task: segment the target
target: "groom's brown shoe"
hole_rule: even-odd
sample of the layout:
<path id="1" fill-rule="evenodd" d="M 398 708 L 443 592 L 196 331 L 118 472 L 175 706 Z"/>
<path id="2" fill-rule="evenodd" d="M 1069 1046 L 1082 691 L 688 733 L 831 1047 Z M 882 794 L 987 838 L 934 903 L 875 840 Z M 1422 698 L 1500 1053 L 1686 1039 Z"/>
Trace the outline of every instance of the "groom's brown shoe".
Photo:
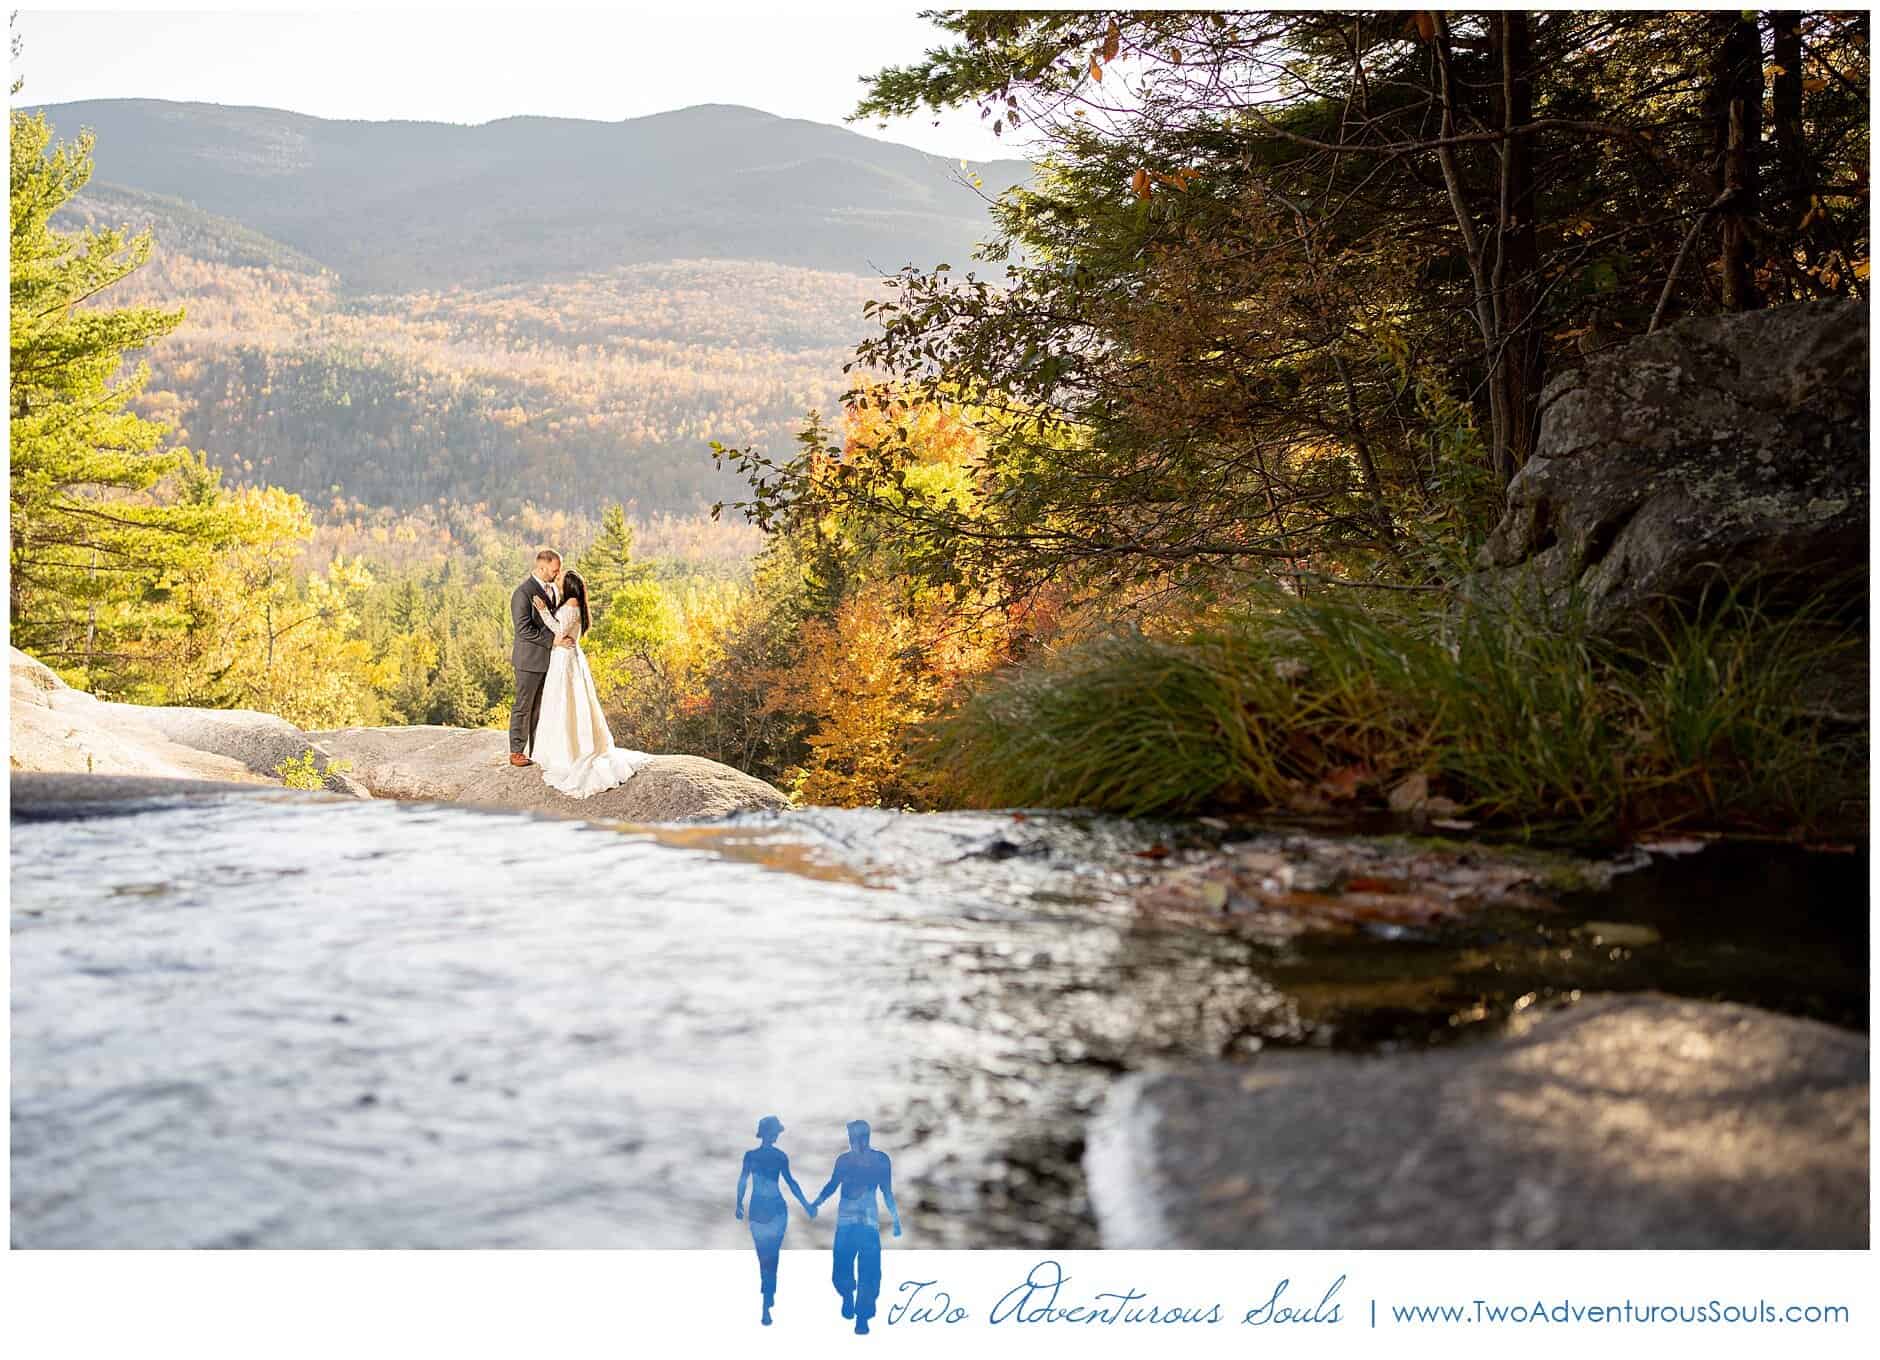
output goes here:
<path id="1" fill-rule="evenodd" d="M 511 753 L 509 757 L 509 762 L 512 766 L 519 767 L 526 767 L 535 763 L 526 756 L 520 753 Z"/>

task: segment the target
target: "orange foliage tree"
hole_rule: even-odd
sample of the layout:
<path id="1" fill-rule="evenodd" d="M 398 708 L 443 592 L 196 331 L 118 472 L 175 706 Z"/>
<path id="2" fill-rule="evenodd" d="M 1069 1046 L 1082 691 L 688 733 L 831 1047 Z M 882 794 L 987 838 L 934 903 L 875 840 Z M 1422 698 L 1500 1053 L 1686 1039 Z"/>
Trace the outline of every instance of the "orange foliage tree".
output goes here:
<path id="1" fill-rule="evenodd" d="M 778 776 L 805 802 L 841 805 L 931 805 L 941 794 L 936 772 L 917 759 L 926 724 L 943 712 L 972 678 L 999 666 L 1052 632 L 1059 624 L 1054 604 L 1035 595 L 1019 602 L 957 557 L 933 551 L 934 538 L 907 532 L 910 522 L 936 512 L 970 520 L 983 509 L 981 422 L 994 417 L 961 401 L 897 401 L 894 391 L 864 387 L 844 407 L 839 439 L 831 438 L 815 415 L 802 435 L 803 452 L 786 467 L 745 459 L 746 476 L 782 475 L 792 480 L 787 513 L 768 518 L 762 511 L 763 491 L 749 507 L 772 537 L 759 576 L 769 582 L 766 607 L 758 612 L 773 630 L 784 619 L 790 646 L 746 654 L 761 714 L 786 721 L 798 731 L 795 758 Z M 867 500 L 850 494 L 857 478 L 883 478 Z M 878 451 L 890 442 L 896 451 L 893 471 L 884 477 Z M 736 677 L 720 672 L 719 685 L 735 685 Z"/>

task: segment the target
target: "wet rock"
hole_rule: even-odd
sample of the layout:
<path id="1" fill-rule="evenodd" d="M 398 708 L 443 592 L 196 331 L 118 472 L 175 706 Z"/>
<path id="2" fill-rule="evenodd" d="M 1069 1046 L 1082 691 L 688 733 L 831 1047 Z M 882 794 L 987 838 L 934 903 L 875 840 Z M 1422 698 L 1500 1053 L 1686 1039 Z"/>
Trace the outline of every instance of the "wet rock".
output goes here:
<path id="1" fill-rule="evenodd" d="M 1313 929 L 1348 930 L 1370 924 L 1433 925 L 1490 907 L 1547 909 L 1556 893 L 1607 886 L 1613 875 L 1643 863 L 1638 855 L 1614 860 L 1583 859 L 1532 849 L 1401 838 L 1328 837 L 1294 833 L 1272 833 L 1231 845 L 1173 868 L 1136 898 L 1141 909 L 1156 914 L 1185 914 L 1284 934 Z"/>
<path id="2" fill-rule="evenodd" d="M 11 816 L 15 819 L 60 819 L 107 814 L 213 795 L 285 796 L 266 784 L 164 776 L 17 771 L 10 773 Z"/>
<path id="3" fill-rule="evenodd" d="M 1869 1240 L 1868 1040 L 1859 1034 L 1746 1007 L 1641 994 L 1600 996 L 1536 1018 L 1510 1037 L 1388 1057 L 1269 1051 L 1250 1065 L 1219 1064 L 1124 1078 L 1092 1125 L 1085 1166 L 1105 1248 L 1283 1249 L 1508 1248 L 1860 1248 Z"/>
<path id="4" fill-rule="evenodd" d="M 1801 588 L 1818 590 L 1829 578 L 1865 564 L 1868 520 L 1868 316 L 1865 304 L 1827 300 L 1735 315 L 1694 318 L 1589 360 L 1549 383 L 1536 452 L 1509 486 L 1506 515 L 1483 548 L 1484 584 L 1506 589 L 1530 583 L 1556 605 L 1574 588 L 1584 593 L 1596 631 L 1621 631 L 1665 600 L 1692 601 L 1726 569 L 1733 577 L 1759 567 L 1796 573 Z M 1849 599 L 1859 603 L 1865 587 L 1848 584 Z"/>
<path id="5" fill-rule="evenodd" d="M 352 764 L 348 773 L 375 797 L 440 801 L 602 820 L 661 822 L 711 819 L 742 811 L 786 808 L 788 797 L 768 783 L 719 763 L 690 755 L 659 755 L 621 786 L 586 799 L 569 798 L 545 784 L 539 767 L 509 766 L 507 735 L 502 731 L 428 727 L 354 728 L 307 734 L 325 751 Z"/>

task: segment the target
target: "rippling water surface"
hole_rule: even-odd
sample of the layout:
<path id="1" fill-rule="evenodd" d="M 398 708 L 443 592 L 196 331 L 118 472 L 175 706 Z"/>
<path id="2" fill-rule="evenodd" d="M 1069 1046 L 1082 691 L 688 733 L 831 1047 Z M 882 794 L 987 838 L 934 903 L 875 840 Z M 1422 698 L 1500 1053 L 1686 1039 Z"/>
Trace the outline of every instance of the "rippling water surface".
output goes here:
<path id="1" fill-rule="evenodd" d="M 780 1114 L 797 1177 L 813 1197 L 857 1116 L 892 1155 L 910 1246 L 1096 1246 L 1079 1164 L 1084 1120 L 1116 1071 L 1169 1058 L 1239 1056 L 1267 1043 L 1389 1039 L 1409 1018 L 1480 1017 L 1536 984 L 1591 985 L 1569 920 L 1482 922 L 1454 940 L 1277 941 L 1146 923 L 1127 907 L 1127 888 L 1154 866 L 1132 854 L 1156 839 L 1149 827 L 980 815 L 796 814 L 724 828 L 615 829 L 437 807 L 241 796 L 76 820 L 16 821 L 12 827 L 13 1241 L 23 1247 L 746 1247 L 730 1211 L 740 1158 L 760 1114 Z M 1783 966 L 1842 1007 L 1864 997 L 1864 978 L 1821 981 L 1819 952 Z M 826 1245 L 833 1218 L 804 1227 L 799 1214 L 791 1246 Z M 1718 959 L 1753 972 L 1758 954 L 1728 940 Z M 1631 952 L 1612 950 L 1599 969 L 1637 968 Z M 1654 985 L 1649 970 L 1615 985 Z M 1683 990 L 1715 987 L 1700 971 Z"/>
<path id="2" fill-rule="evenodd" d="M 878 888 L 794 850 L 675 828 L 666 844 L 646 834 L 444 808 L 235 799 L 77 821 L 16 822 L 13 828 L 13 1236 L 23 1246 L 691 1247 L 749 1245 L 730 1211 L 741 1153 L 760 1114 L 781 1114 L 796 1174 L 813 1197 L 853 1117 L 868 1117 L 895 1161 L 903 1208 L 922 1245 L 1095 1244 L 1076 1166 L 1083 1113 L 1125 1050 L 1218 1050 L 1267 994 L 1246 991 L 1232 942 L 1132 929 L 1127 917 L 1089 905 L 1014 907 L 995 891 L 928 897 Z"/>

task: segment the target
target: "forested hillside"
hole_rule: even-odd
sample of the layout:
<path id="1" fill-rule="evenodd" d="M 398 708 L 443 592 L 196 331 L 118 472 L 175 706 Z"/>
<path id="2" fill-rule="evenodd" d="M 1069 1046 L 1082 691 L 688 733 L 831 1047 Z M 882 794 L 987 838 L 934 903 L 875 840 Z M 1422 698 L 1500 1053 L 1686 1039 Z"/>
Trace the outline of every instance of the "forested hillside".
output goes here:
<path id="1" fill-rule="evenodd" d="M 992 220 L 957 164 L 838 129 L 716 104 L 614 125 L 520 118 L 480 127 L 330 122 L 272 111 L 127 100 L 56 106 L 46 112 L 56 132 L 97 131 L 97 178 L 55 224 L 151 230 L 152 259 L 117 291 L 119 301 L 184 306 L 183 325 L 147 354 L 153 377 L 138 405 L 235 481 L 275 484 L 314 502 L 407 508 L 441 502 L 590 507 L 609 499 L 683 513 L 738 489 L 708 458 L 707 440 L 785 444 L 806 408 L 830 409 L 846 385 L 841 368 L 868 327 L 861 306 L 878 289 L 873 270 L 965 258 Z M 1026 167 L 1016 161 L 975 168 L 990 196 Z"/>
<path id="2" fill-rule="evenodd" d="M 688 512 L 736 487 L 711 463 L 706 444 L 714 438 L 786 443 L 805 408 L 831 409 L 844 387 L 842 367 L 863 327 L 861 311 L 873 281 L 764 263 L 701 260 L 627 266 L 573 280 L 347 299 L 334 276 L 281 267 L 215 264 L 164 250 L 160 228 L 153 263 L 123 290 L 128 299 L 185 302 L 186 321 L 150 355 L 154 380 L 142 407 L 238 480 L 265 480 L 324 504 L 334 500 L 407 508 L 442 501 L 577 508 L 608 499 Z"/>

